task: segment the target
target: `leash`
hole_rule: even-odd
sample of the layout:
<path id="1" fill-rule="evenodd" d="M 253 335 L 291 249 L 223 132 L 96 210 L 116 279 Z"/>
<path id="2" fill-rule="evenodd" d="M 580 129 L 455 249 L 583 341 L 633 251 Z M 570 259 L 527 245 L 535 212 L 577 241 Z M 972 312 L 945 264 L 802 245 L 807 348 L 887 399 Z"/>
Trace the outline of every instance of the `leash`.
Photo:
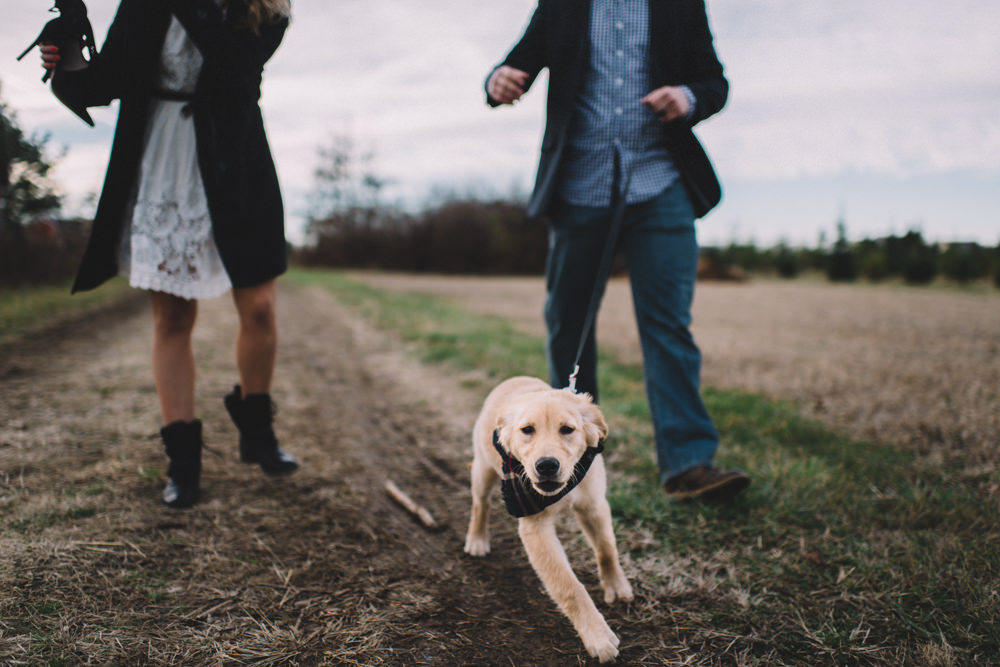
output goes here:
<path id="1" fill-rule="evenodd" d="M 576 384 L 580 368 L 580 363 L 588 336 L 595 323 L 600 301 L 600 294 L 610 275 L 618 239 L 623 222 L 626 200 L 631 178 L 631 168 L 625 175 L 624 187 L 618 187 L 621 176 L 621 157 L 617 146 L 614 155 L 614 166 L 612 190 L 612 218 L 595 279 L 585 320 L 579 341 L 572 372 L 569 377 L 568 389 L 577 394 Z"/>
<path id="2" fill-rule="evenodd" d="M 494 429 L 492 443 L 502 460 L 501 490 L 506 509 L 513 516 L 519 518 L 539 513 L 564 497 L 582 481 L 595 459 L 604 449 L 604 440 L 599 441 L 596 447 L 589 447 L 575 466 L 569 481 L 560 492 L 552 496 L 544 496 L 534 489 L 526 477 L 522 463 L 503 447 L 499 439 L 499 431 Z M 612 189 L 612 216 L 591 295 L 587 313 L 578 346 L 568 387 L 573 393 L 577 393 L 576 384 L 585 343 L 596 319 L 602 286 L 609 277 L 624 216 L 626 198 L 631 178 L 631 170 L 625 174 L 624 187 L 619 187 L 621 176 L 621 155 L 616 145 Z"/>

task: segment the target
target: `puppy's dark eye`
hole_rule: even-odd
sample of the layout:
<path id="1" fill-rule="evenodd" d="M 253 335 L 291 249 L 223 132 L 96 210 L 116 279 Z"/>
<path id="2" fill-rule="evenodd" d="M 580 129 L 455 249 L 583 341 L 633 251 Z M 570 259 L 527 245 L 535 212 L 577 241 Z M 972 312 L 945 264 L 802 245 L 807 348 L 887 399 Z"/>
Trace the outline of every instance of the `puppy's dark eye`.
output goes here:
<path id="1" fill-rule="evenodd" d="M 521 428 L 521 432 L 525 434 L 526 435 L 531 435 L 534 433 L 535 429 L 532 425 L 526 425 Z"/>
<path id="2" fill-rule="evenodd" d="M 560 427 L 560 434 L 567 435 L 571 434 L 575 431 L 574 427 L 568 425 L 564 425 Z"/>

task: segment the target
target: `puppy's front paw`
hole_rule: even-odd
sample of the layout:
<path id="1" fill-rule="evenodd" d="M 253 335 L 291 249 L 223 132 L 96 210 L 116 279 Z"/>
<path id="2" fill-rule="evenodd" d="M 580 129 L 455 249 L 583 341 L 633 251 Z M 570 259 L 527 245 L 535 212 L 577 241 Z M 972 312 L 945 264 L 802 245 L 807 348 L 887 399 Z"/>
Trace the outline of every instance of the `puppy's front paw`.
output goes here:
<path id="1" fill-rule="evenodd" d="M 596 658 L 602 663 L 613 662 L 618 655 L 619 651 L 618 649 L 620 641 L 616 634 L 612 631 L 602 619 L 601 628 L 595 628 L 590 632 L 581 635 L 585 648 L 590 656 Z"/>
<path id="2" fill-rule="evenodd" d="M 610 604 L 618 600 L 627 602 L 633 600 L 634 596 L 632 587 L 626 578 L 623 575 L 615 580 L 606 583 L 604 587 L 605 591 L 604 599 L 606 603 Z"/>
<path id="3" fill-rule="evenodd" d="M 467 538 L 464 548 L 464 552 L 472 556 L 481 557 L 490 553 L 490 544 L 488 539 L 484 538 L 475 538 L 471 536 Z"/>

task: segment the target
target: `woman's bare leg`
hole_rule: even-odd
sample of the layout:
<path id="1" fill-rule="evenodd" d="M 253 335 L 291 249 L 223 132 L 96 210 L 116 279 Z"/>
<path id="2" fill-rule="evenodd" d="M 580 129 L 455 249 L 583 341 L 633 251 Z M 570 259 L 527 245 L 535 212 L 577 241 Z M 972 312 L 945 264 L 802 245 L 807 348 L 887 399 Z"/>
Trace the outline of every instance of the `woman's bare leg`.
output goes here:
<path id="1" fill-rule="evenodd" d="M 169 424 L 177 421 L 190 422 L 194 420 L 195 364 L 192 343 L 192 334 L 196 319 L 198 306 L 197 301 L 184 299 L 164 292 L 150 292 L 153 316 L 153 343 L 152 362 L 154 378 L 164 423 Z"/>
<path id="2" fill-rule="evenodd" d="M 237 363 L 241 384 L 224 398 L 224 403 L 240 434 L 240 459 L 246 463 L 258 463 L 268 475 L 282 475 L 294 472 L 299 466 L 294 457 L 283 451 L 279 446 L 273 428 L 274 406 L 269 392 L 273 375 L 277 349 L 276 282 L 272 280 L 261 285 L 233 290 L 233 296 L 240 322 L 236 345 Z"/>
<path id="3" fill-rule="evenodd" d="M 236 359 L 243 395 L 262 394 L 269 394 L 275 365 L 278 337 L 276 310 L 276 281 L 272 280 L 254 287 L 233 289 L 233 297 L 239 316 L 239 326 L 236 343 Z"/>

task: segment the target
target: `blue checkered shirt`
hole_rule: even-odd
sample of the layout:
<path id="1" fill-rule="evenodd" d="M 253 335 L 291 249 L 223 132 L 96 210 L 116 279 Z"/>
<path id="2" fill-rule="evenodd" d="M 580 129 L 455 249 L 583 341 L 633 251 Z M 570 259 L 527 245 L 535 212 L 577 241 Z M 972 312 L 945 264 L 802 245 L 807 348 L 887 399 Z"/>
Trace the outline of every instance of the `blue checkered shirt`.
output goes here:
<path id="1" fill-rule="evenodd" d="M 620 190 L 628 182 L 628 191 L 623 193 L 628 204 L 650 200 L 668 187 L 679 175 L 668 149 L 664 146 L 661 124 L 652 111 L 639 102 L 650 90 L 648 0 L 592 0 L 590 23 L 590 65 L 576 106 L 564 163 L 560 173 L 558 192 L 568 203 L 581 206 L 604 207 L 610 206 L 614 177 L 615 154 L 619 155 L 623 177 L 618 180 Z M 690 90 L 683 87 L 687 94 L 693 110 L 694 99 Z"/>

